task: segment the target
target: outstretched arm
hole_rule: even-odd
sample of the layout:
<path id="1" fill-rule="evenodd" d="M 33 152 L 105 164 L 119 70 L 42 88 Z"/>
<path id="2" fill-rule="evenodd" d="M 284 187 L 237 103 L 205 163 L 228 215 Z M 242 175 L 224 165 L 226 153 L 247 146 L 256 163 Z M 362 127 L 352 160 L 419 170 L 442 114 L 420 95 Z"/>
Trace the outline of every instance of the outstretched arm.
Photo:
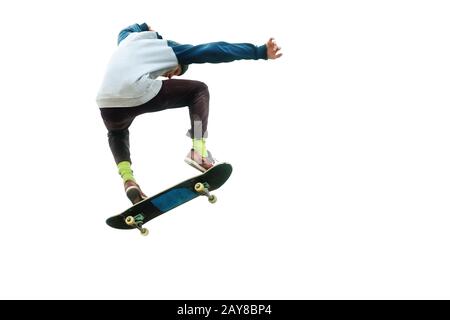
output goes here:
<path id="1" fill-rule="evenodd" d="M 246 59 L 246 60 L 255 59 L 276 59 L 282 55 L 277 53 L 279 49 L 275 48 L 273 38 L 265 45 L 261 46 L 257 46 L 247 43 L 241 43 L 235 44 L 224 42 L 217 42 L 198 45 L 181 45 L 177 44 L 171 45 L 171 42 L 169 42 L 177 57 L 180 64 L 188 65 L 194 63 L 220 63 Z M 278 56 L 276 58 L 272 55 L 274 51 Z"/>

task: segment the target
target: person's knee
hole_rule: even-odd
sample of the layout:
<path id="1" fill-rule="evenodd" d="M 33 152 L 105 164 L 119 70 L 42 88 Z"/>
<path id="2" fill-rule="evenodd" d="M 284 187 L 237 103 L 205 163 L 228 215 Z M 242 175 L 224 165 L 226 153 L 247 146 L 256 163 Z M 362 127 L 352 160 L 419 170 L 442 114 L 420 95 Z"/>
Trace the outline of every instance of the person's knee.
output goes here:
<path id="1" fill-rule="evenodd" d="M 199 81 L 197 85 L 197 92 L 202 93 L 200 94 L 205 94 L 209 95 L 209 90 L 207 84 L 206 84 L 203 82 Z"/>

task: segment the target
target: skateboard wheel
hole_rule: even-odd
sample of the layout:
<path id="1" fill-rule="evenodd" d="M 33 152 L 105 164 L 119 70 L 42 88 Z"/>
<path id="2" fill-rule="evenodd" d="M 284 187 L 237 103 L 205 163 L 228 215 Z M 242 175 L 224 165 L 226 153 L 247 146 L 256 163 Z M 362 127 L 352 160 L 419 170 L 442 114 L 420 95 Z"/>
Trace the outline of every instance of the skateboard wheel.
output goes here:
<path id="1" fill-rule="evenodd" d="M 201 183 L 196 183 L 194 187 L 195 191 L 199 192 L 200 193 L 204 191 L 205 189 L 204 185 Z"/>
<path id="2" fill-rule="evenodd" d="M 217 197 L 214 195 L 210 195 L 212 196 L 208 197 L 208 199 L 211 204 L 213 204 L 217 202 Z"/>
<path id="3" fill-rule="evenodd" d="M 127 216 L 125 220 L 125 223 L 130 226 L 133 226 L 135 224 L 135 220 L 133 216 Z"/>
<path id="4" fill-rule="evenodd" d="M 143 236 L 147 236 L 149 234 L 149 230 L 146 228 L 142 228 L 141 231 L 141 235 Z"/>

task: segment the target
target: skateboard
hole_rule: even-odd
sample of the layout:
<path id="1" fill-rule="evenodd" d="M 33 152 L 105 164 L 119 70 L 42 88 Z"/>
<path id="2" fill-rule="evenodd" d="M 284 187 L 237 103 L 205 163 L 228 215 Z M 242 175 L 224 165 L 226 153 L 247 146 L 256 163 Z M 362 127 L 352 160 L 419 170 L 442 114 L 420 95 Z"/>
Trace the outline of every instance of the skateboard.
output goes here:
<path id="1" fill-rule="evenodd" d="M 217 202 L 217 197 L 209 192 L 219 189 L 228 179 L 232 172 L 232 166 L 227 163 L 220 163 L 202 174 L 186 180 L 170 188 L 144 200 L 134 205 L 123 212 L 107 219 L 106 222 L 110 227 L 118 229 L 138 229 L 143 236 L 148 235 L 148 230 L 142 226 L 152 219 L 200 196 L 206 196 L 211 204 Z"/>

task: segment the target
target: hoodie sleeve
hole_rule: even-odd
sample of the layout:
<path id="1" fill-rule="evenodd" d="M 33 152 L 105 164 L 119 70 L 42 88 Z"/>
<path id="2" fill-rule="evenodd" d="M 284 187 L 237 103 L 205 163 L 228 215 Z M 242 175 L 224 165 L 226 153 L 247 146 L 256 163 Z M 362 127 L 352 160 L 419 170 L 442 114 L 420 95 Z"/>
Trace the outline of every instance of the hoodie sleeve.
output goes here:
<path id="1" fill-rule="evenodd" d="M 131 33 L 136 32 L 149 31 L 149 28 L 147 24 L 145 23 L 141 23 L 143 24 L 134 24 L 127 27 L 120 31 L 120 32 L 118 36 L 118 45 L 122 41 Z"/>
<path id="2" fill-rule="evenodd" d="M 180 64 L 186 65 L 194 63 L 220 63 L 246 59 L 249 60 L 267 59 L 267 49 L 266 45 L 261 46 L 257 46 L 247 43 L 243 43 L 233 44 L 225 42 L 216 42 L 192 46 L 194 45 L 180 45 L 170 41 L 169 44 L 172 48 Z"/>

